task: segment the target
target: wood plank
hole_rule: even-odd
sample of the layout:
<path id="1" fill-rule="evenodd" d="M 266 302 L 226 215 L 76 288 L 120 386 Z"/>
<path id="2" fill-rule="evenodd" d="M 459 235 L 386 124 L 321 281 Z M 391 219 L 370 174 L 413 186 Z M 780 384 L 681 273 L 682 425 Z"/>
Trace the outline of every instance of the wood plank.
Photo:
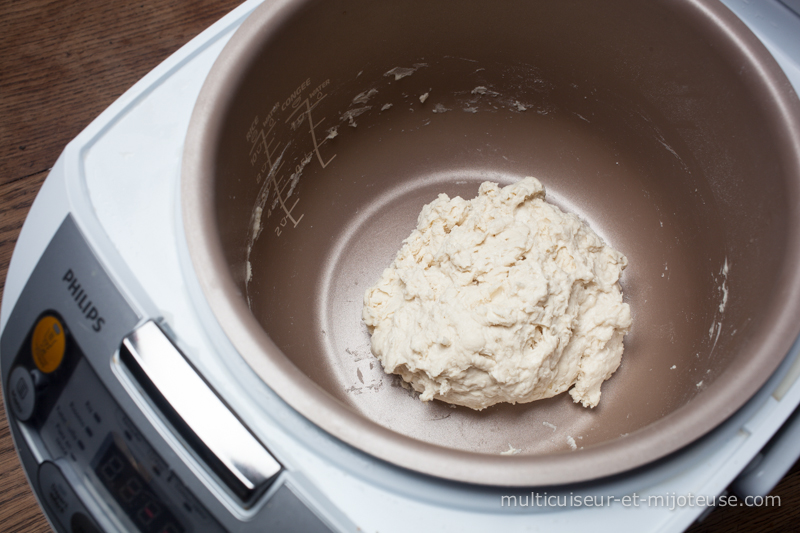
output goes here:
<path id="1" fill-rule="evenodd" d="M 0 279 L 5 280 L 6 275 L 16 241 L 26 216 L 41 185 L 48 174 L 48 171 L 43 171 L 24 178 L 0 185 Z M 0 295 L 2 295 L 2 288 L 0 288 Z"/>
<path id="2" fill-rule="evenodd" d="M 0 461 L 0 530 L 10 532 L 22 532 L 29 533 L 50 531 L 50 528 L 35 499 L 25 477 L 13 444 L 2 395 L 0 395 Z M 49 172 L 45 171 L 0 185 L 0 279 L 5 280 L 13 249 L 24 221 L 37 192 Z"/>
<path id="3" fill-rule="evenodd" d="M 134 83 L 187 41 L 239 4 L 240 0 L 162 0 L 92 0 L 80 2 L 67 2 L 56 0 L 4 0 L 0 6 L 0 105 L 3 112 L 0 129 L 0 184 L 50 168 L 63 147 L 93 119 Z"/>

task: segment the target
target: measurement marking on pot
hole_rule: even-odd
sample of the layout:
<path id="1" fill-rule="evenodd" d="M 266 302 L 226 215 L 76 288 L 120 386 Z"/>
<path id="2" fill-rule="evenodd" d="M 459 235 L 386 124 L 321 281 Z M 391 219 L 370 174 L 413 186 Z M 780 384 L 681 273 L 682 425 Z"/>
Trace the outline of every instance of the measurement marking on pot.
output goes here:
<path id="1" fill-rule="evenodd" d="M 321 91 L 330 84 L 330 80 L 326 80 L 301 99 L 301 94 L 310 84 L 309 78 L 293 93 L 281 103 L 276 102 L 263 120 L 256 116 L 249 127 L 246 137 L 251 144 L 249 154 L 251 166 L 257 169 L 256 180 L 259 184 L 266 178 L 259 203 L 269 219 L 278 206 L 284 215 L 273 230 L 278 237 L 287 226 L 297 227 L 305 214 L 296 214 L 299 197 L 290 204 L 290 198 L 294 192 L 304 168 L 315 156 L 320 165 L 324 170 L 337 155 L 331 155 L 327 160 L 323 158 L 320 148 L 330 139 L 336 136 L 327 131 L 318 139 L 318 132 L 326 117 L 315 120 L 312 113 L 327 95 Z M 300 157 L 293 158 L 296 163 L 293 170 L 283 171 L 284 155 L 293 141 L 293 133 L 284 142 L 278 141 L 281 133 L 297 132 L 299 136 L 306 121 L 312 145 L 310 151 L 301 152 Z M 288 126 L 288 130 L 276 132 L 276 125 L 280 131 L 284 126 Z M 280 116 L 285 109 L 288 113 L 284 118 Z M 263 198 L 264 193 L 272 198 Z"/>
<path id="2" fill-rule="evenodd" d="M 251 159 L 251 165 L 255 165 L 259 155 L 262 153 L 262 147 L 267 158 L 267 162 L 271 170 L 273 165 L 272 161 L 272 157 L 279 147 L 277 144 L 270 152 L 270 146 L 274 143 L 274 138 L 267 142 L 267 136 L 271 131 L 272 127 L 268 132 L 264 133 L 263 130 L 259 131 L 250 151 Z"/>
<path id="3" fill-rule="evenodd" d="M 277 172 L 271 173 L 272 177 L 271 179 L 276 195 L 276 199 L 279 203 L 281 207 L 286 214 L 280 221 L 280 227 L 285 227 L 287 223 L 287 219 L 292 222 L 293 226 L 296 227 L 302 219 L 304 215 L 302 213 L 296 221 L 292 215 L 292 212 L 299 201 L 299 198 L 295 200 L 294 204 L 287 209 L 285 201 L 282 194 L 284 189 L 290 183 L 287 181 L 282 188 L 276 178 Z M 272 207 L 267 212 L 267 217 L 270 218 L 272 211 Z M 276 228 L 276 233 L 279 237 L 281 233 L 279 228 Z M 282 161 L 278 168 L 278 172 L 284 163 Z"/>
<path id="4" fill-rule="evenodd" d="M 305 98 L 289 116 L 285 122 L 289 123 L 298 111 L 303 110 L 298 117 L 297 121 L 292 122 L 292 126 L 299 124 L 292 129 L 298 129 L 304 115 L 308 118 L 309 130 L 316 155 L 319 162 L 323 169 L 336 157 L 336 153 L 326 161 L 323 161 L 319 148 L 328 138 L 324 138 L 322 142 L 317 141 L 315 128 L 325 120 L 324 116 L 320 121 L 315 124 L 311 115 L 311 111 L 327 96 L 319 92 L 319 95 L 313 105 L 310 103 L 309 98 Z"/>

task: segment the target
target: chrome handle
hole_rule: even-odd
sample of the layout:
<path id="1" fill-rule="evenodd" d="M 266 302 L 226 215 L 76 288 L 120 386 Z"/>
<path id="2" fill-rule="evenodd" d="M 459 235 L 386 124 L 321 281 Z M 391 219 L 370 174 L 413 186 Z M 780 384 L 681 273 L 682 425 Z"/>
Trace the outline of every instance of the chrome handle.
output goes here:
<path id="1" fill-rule="evenodd" d="M 181 353 L 153 321 L 148 321 L 123 339 L 120 357 L 174 427 L 236 495 L 246 502 L 255 497 L 272 482 L 281 470 L 281 466 L 270 453 L 251 433 L 198 374 Z"/>

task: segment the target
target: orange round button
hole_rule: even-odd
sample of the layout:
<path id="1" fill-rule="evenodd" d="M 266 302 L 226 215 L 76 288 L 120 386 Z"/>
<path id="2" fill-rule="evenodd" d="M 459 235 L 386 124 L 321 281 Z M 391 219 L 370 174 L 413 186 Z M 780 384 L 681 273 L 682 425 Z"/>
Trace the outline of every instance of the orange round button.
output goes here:
<path id="1" fill-rule="evenodd" d="M 65 353 L 66 341 L 64 330 L 62 324 L 55 317 L 47 315 L 40 319 L 33 332 L 31 344 L 31 349 L 34 362 L 39 370 L 45 373 L 50 373 L 56 370 L 60 365 L 63 359 Z"/>

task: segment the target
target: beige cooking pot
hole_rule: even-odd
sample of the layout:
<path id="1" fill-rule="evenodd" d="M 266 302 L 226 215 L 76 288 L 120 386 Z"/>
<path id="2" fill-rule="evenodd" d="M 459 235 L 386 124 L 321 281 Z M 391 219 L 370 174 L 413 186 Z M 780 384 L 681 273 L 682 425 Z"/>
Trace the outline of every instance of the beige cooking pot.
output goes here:
<path id="1" fill-rule="evenodd" d="M 182 210 L 194 268 L 217 319 L 239 353 L 270 388 L 310 421 L 357 449 L 401 467 L 452 480 L 506 486 L 561 484 L 595 479 L 644 465 L 686 446 L 725 420 L 757 392 L 785 356 L 800 327 L 800 104 L 783 72 L 756 37 L 723 5 L 713 0 L 516 1 L 414 0 L 383 2 L 362 0 L 266 1 L 239 29 L 216 62 L 202 90 L 187 135 L 182 174 Z M 621 283 L 634 318 L 619 371 L 603 386 L 600 406 L 589 411 L 565 395 L 524 405 L 500 405 L 478 412 L 437 402 L 423 403 L 380 368 L 369 349 L 369 333 L 360 319 L 363 293 L 390 263 L 423 206 L 442 192 L 471 199 L 484 179 L 509 184 L 529 174 L 542 180 L 553 203 L 577 214 L 630 261 Z M 510 445 L 522 452 L 502 456 Z"/>

